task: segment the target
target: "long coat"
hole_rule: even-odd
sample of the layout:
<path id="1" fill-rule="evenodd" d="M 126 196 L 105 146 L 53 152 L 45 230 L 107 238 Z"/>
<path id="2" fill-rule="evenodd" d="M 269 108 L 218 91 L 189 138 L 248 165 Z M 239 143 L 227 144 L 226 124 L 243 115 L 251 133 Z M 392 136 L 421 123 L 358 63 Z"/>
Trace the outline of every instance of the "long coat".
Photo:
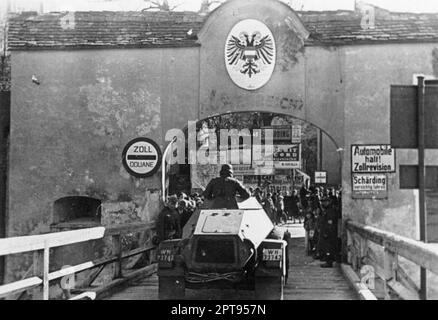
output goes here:
<path id="1" fill-rule="evenodd" d="M 213 203 L 211 204 L 211 208 L 219 208 L 236 209 L 238 208 L 237 203 L 235 198 L 237 193 L 244 200 L 249 198 L 250 194 L 246 188 L 236 179 L 232 177 L 220 176 L 222 177 L 215 178 L 210 181 L 203 193 L 204 197 L 208 200 L 213 200 Z"/>
<path id="2" fill-rule="evenodd" d="M 171 239 L 178 239 L 182 237 L 182 233 L 179 214 L 176 209 L 165 207 L 159 214 L 157 224 L 157 235 L 160 241 Z"/>
<path id="3" fill-rule="evenodd" d="M 330 254 L 335 256 L 337 247 L 337 209 L 332 205 L 326 209 L 325 208 L 321 217 L 321 225 L 319 247 L 320 253 L 324 255 Z"/>

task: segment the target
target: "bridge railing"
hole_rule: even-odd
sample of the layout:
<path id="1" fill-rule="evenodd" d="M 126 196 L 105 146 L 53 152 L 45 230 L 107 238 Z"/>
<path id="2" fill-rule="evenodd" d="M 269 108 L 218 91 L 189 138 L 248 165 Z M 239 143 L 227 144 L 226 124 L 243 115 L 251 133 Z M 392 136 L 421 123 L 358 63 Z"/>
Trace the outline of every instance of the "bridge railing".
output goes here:
<path id="1" fill-rule="evenodd" d="M 63 290 L 69 300 L 74 300 L 86 298 L 93 299 L 98 295 L 136 277 L 149 275 L 156 271 L 156 264 L 152 264 L 149 256 L 149 265 L 128 274 L 123 274 L 122 263 L 124 259 L 148 252 L 156 248 L 153 244 L 146 244 L 127 252 L 122 252 L 122 235 L 136 233 L 154 229 L 151 223 L 136 223 L 132 224 L 115 225 L 107 228 L 103 227 L 98 227 L 36 235 L 0 239 L 0 256 L 33 252 L 33 264 L 26 274 L 24 279 L 0 286 L 0 299 L 10 297 L 42 285 L 44 301 L 49 299 L 50 281 L 77 274 L 86 270 L 96 269 L 83 284 L 84 289 L 76 288 L 70 288 L 79 295 L 71 296 L 70 290 Z M 113 255 L 105 258 L 86 262 L 73 266 L 50 272 L 49 273 L 50 257 L 50 249 L 58 247 L 104 238 L 108 236 L 112 237 L 114 246 Z M 111 282 L 96 288 L 89 288 L 106 266 L 115 262 L 114 274 Z M 33 276 L 27 277 L 31 270 L 33 270 Z"/>
<path id="2" fill-rule="evenodd" d="M 391 290 L 396 293 L 400 298 L 408 300 L 419 300 L 419 289 L 416 283 L 403 268 L 400 263 L 399 257 L 403 257 L 416 265 L 424 268 L 438 275 L 438 246 L 421 242 L 392 233 L 368 226 L 350 220 L 346 222 L 347 237 L 348 261 L 354 270 L 359 271 L 363 265 L 371 265 L 374 269 L 375 275 L 382 280 L 385 295 L 384 299 L 390 299 L 389 291 Z M 383 249 L 383 258 L 378 258 L 369 247 L 371 243 Z"/>

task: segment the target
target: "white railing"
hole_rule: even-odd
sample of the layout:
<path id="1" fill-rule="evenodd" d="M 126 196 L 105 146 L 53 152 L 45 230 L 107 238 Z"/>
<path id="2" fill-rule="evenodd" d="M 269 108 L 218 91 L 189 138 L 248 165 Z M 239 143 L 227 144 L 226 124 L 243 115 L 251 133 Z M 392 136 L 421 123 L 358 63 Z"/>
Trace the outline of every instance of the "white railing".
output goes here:
<path id="1" fill-rule="evenodd" d="M 144 232 L 154 232 L 154 223 L 146 223 L 140 222 L 134 223 L 115 225 L 108 227 L 99 227 L 37 235 L 0 239 L 0 256 L 30 252 L 34 251 L 33 266 L 26 272 L 25 277 L 33 270 L 33 276 L 0 286 L 0 299 L 43 285 L 43 300 L 49 300 L 49 282 L 54 280 L 73 275 L 86 270 L 97 269 L 97 271 L 91 274 L 85 283 L 86 289 L 75 288 L 79 295 L 71 297 L 69 291 L 67 296 L 69 300 L 87 299 L 95 299 L 97 295 L 104 295 L 108 291 L 117 286 L 134 279 L 151 275 L 156 271 L 156 263 L 152 263 L 152 258 L 150 254 L 155 248 L 153 244 L 148 242 L 135 249 L 122 252 L 122 235 Z M 92 261 L 84 262 L 80 264 L 55 271 L 49 273 L 50 252 L 51 248 L 59 247 L 87 241 L 101 239 L 108 236 L 112 238 L 113 247 L 111 256 Z M 122 270 L 122 260 L 141 254 L 149 254 L 147 266 L 126 274 Z M 115 264 L 111 282 L 100 287 L 88 289 L 105 267 L 110 264 Z"/>
<path id="2" fill-rule="evenodd" d="M 73 274 L 79 271 L 84 270 L 90 267 L 91 262 L 79 265 L 49 273 L 50 248 L 58 247 L 87 241 L 97 239 L 103 238 L 105 231 L 105 227 L 92 228 L 70 231 L 28 236 L 0 239 L 0 256 L 29 252 L 33 252 L 43 251 L 43 268 L 42 276 L 36 276 L 0 286 L 0 298 L 35 287 L 41 284 L 43 285 L 43 300 L 49 300 L 49 281 Z"/>

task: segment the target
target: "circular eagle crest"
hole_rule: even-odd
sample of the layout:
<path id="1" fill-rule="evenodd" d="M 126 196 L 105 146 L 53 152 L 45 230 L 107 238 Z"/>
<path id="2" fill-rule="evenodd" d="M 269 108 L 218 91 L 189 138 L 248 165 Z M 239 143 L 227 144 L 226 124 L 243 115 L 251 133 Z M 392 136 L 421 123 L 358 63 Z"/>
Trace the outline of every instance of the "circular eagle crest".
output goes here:
<path id="1" fill-rule="evenodd" d="M 227 38 L 225 46 L 225 62 L 228 73 L 235 84 L 244 89 L 249 90 L 255 90 L 265 85 L 271 77 L 274 70 L 276 59 L 276 52 L 275 41 L 273 35 L 267 26 L 258 20 L 251 19 L 247 19 L 239 22 L 233 27 Z"/>

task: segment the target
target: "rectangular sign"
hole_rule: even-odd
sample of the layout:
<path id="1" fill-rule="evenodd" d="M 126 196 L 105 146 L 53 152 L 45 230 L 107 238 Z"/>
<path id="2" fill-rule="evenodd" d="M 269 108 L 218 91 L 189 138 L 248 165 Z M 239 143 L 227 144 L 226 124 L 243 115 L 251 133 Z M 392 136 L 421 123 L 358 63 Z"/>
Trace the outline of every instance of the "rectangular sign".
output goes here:
<path id="1" fill-rule="evenodd" d="M 391 86 L 390 103 L 390 128 L 391 144 L 393 148 L 418 148 L 418 90 L 417 86 L 408 86 Z M 424 102 L 425 138 L 425 148 L 438 148 L 438 130 L 436 130 L 436 123 L 438 123 L 438 86 L 428 86 L 426 82 Z"/>
<path id="2" fill-rule="evenodd" d="M 400 189 L 418 189 L 418 166 L 414 165 L 400 165 Z M 425 188 L 431 190 L 438 189 L 438 166 L 426 166 L 426 179 L 425 184 L 426 182 Z"/>
<path id="3" fill-rule="evenodd" d="M 301 143 L 301 138 L 302 130 L 301 125 L 293 125 L 292 128 L 292 143 Z"/>
<path id="4" fill-rule="evenodd" d="M 286 169 L 301 169 L 301 144 L 278 144 L 274 146 L 274 156 L 273 154 L 274 166 L 275 168 Z"/>
<path id="5" fill-rule="evenodd" d="M 320 184 L 326 184 L 327 182 L 327 172 L 325 171 L 315 171 L 315 183 Z"/>
<path id="6" fill-rule="evenodd" d="M 235 175 L 243 175 L 241 176 L 248 175 L 253 175 L 255 174 L 255 170 L 252 165 L 248 164 L 247 165 L 241 164 L 237 165 L 233 165 L 234 176 Z"/>
<path id="7" fill-rule="evenodd" d="M 265 130 L 272 130 L 273 134 L 273 139 L 274 143 L 301 143 L 301 139 L 302 129 L 301 125 L 284 125 L 280 126 L 274 126 L 262 127 L 262 142 L 265 138 Z"/>
<path id="8" fill-rule="evenodd" d="M 356 173 L 352 173 L 352 195 L 353 199 L 388 199 L 388 187 L 387 174 L 374 173 L 368 174 Z"/>
<path id="9" fill-rule="evenodd" d="M 282 249 L 263 249 L 263 255 L 262 260 L 265 261 L 281 261 L 282 259 Z"/>
<path id="10" fill-rule="evenodd" d="M 352 173 L 391 173 L 395 172 L 395 152 L 390 145 L 384 144 L 378 145 L 351 145 L 351 157 Z"/>

